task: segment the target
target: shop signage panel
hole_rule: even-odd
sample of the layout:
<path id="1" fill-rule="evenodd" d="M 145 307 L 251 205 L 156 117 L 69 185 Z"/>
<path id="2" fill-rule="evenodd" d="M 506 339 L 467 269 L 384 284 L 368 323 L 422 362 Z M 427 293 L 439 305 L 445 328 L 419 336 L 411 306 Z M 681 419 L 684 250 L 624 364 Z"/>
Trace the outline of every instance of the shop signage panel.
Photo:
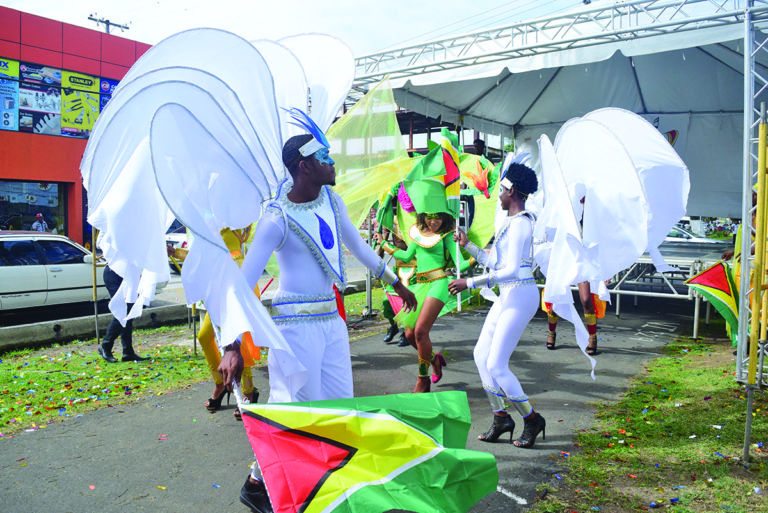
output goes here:
<path id="1" fill-rule="evenodd" d="M 0 57 L 0 78 L 4 78 L 17 79 L 18 81 L 19 75 L 19 62 L 17 61 Z"/>
<path id="2" fill-rule="evenodd" d="M 19 87 L 19 131 L 49 135 L 61 135 L 61 126 L 60 117 L 61 107 L 60 88 L 22 82 Z"/>
<path id="3" fill-rule="evenodd" d="M 0 78 L 0 129 L 4 130 L 17 131 L 18 125 L 19 83 L 15 80 Z"/>
<path id="4" fill-rule="evenodd" d="M 50 85 L 60 87 L 62 79 L 62 72 L 60 69 L 21 61 L 19 67 L 19 77 L 21 81 L 30 83 Z"/>

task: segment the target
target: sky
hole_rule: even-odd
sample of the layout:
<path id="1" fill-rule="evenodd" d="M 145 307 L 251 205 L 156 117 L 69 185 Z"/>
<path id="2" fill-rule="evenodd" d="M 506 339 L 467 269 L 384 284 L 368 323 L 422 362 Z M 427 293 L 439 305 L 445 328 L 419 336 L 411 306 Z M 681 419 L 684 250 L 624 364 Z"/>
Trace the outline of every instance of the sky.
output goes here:
<path id="1" fill-rule="evenodd" d="M 213 27 L 229 30 L 249 40 L 262 39 L 276 39 L 297 33 L 318 32 L 333 35 L 347 42 L 356 57 L 389 49 L 553 15 L 559 15 L 585 7 L 580 0 L 442 0 L 438 2 L 422 2 L 411 0 L 108 0 L 0 0 L 0 5 L 63 22 L 103 31 L 105 27 L 89 20 L 89 15 L 130 27 L 125 31 L 112 27 L 113 34 L 146 43 L 153 44 L 181 30 L 199 27 Z M 592 0 L 592 8 L 599 2 L 607 3 L 613 0 Z"/>

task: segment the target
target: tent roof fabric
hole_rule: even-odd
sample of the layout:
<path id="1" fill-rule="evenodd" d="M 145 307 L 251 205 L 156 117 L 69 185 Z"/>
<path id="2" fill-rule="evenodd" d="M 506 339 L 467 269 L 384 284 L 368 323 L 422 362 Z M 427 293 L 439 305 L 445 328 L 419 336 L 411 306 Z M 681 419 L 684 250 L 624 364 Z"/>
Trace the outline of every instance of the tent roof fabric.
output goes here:
<path id="1" fill-rule="evenodd" d="M 401 107 L 448 121 L 454 119 L 465 128 L 507 136 L 515 135 L 516 142 L 537 155 L 536 141 L 542 132 L 554 137 L 561 123 L 602 107 L 620 107 L 648 117 L 685 114 L 688 125 L 677 130 L 687 134 L 676 149 L 691 170 L 692 184 L 688 215 L 741 217 L 741 181 L 743 142 L 745 0 L 718 3 L 700 0 L 638 1 L 580 10 L 574 14 L 528 22 L 358 58 L 355 84 L 361 88 L 389 73 L 396 101 Z M 768 0 L 755 0 L 750 12 L 755 28 L 768 25 Z M 755 70 L 765 77 L 768 73 L 768 56 L 763 52 L 755 55 Z M 754 104 L 768 100 L 768 95 L 761 91 Z M 729 182 L 724 191 L 723 178 Z"/>

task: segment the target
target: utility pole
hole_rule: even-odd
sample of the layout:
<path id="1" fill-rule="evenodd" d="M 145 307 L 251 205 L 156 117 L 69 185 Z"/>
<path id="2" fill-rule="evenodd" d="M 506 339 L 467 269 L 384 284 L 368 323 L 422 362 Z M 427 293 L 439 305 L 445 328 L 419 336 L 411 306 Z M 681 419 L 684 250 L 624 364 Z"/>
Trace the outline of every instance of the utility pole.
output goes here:
<path id="1" fill-rule="evenodd" d="M 96 18 L 97 14 L 93 12 L 88 18 L 89 20 L 97 23 L 97 25 L 101 24 L 105 24 L 105 32 L 109 34 L 110 32 L 110 27 L 116 27 L 121 29 L 122 32 L 129 29 L 129 25 L 123 25 L 111 22 L 110 20 L 102 18 Z"/>

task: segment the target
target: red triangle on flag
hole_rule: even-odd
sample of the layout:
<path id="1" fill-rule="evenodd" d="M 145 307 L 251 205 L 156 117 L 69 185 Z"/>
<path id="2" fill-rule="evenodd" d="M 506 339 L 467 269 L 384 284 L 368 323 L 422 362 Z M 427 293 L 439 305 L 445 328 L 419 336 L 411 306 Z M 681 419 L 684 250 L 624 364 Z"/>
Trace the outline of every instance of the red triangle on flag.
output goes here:
<path id="1" fill-rule="evenodd" d="M 243 418 L 247 434 L 255 443 L 257 459 L 265 481 L 275 513 L 300 513 L 306 509 L 324 483 L 333 472 L 342 468 L 356 453 L 357 449 L 337 441 L 304 431 L 293 429 L 244 409 Z"/>
<path id="2" fill-rule="evenodd" d="M 687 283 L 703 286 L 717 290 L 729 295 L 733 295 L 724 267 L 719 263 L 712 266 L 708 269 L 688 280 Z"/>
<path id="3" fill-rule="evenodd" d="M 443 158 L 444 165 L 446 172 L 443 178 L 444 183 L 446 188 L 450 185 L 456 182 L 460 179 L 460 173 L 457 164 L 451 155 L 447 150 L 443 148 L 442 150 Z"/>

